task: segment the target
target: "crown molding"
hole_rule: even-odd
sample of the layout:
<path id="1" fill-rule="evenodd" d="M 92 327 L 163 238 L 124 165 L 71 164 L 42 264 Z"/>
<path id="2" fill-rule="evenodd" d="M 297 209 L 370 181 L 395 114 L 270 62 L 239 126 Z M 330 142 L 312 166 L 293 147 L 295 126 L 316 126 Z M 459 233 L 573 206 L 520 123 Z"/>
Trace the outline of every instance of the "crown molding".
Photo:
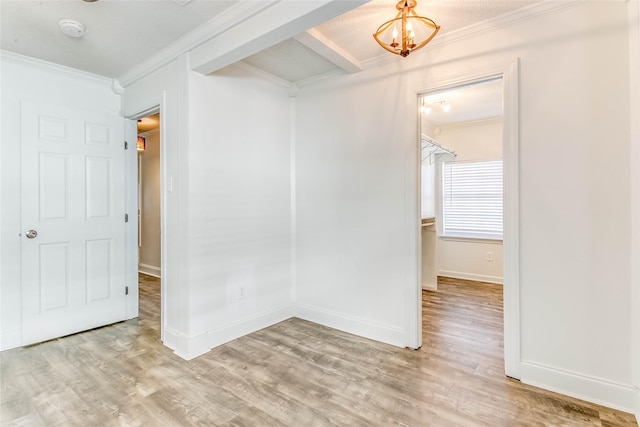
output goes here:
<path id="1" fill-rule="evenodd" d="M 15 64 L 26 65 L 42 69 L 42 70 L 66 75 L 67 76 L 93 83 L 105 85 L 113 89 L 113 79 L 61 65 L 8 51 L 4 50 L 0 50 L 0 62 L 11 62 Z M 118 94 L 115 90 L 114 93 Z"/>
<path id="2" fill-rule="evenodd" d="M 548 0 L 521 8 L 509 13 L 458 29 L 442 35 L 433 39 L 426 48 L 411 55 L 425 55 L 430 49 L 479 35 L 498 28 L 537 18 L 544 15 L 555 13 L 557 11 L 571 7 L 588 0 L 569 0 L 565 1 Z M 365 70 L 371 68 L 400 60 L 398 56 L 387 53 L 383 53 L 380 55 L 361 62 Z"/>
<path id="3" fill-rule="evenodd" d="M 502 115 L 496 116 L 487 118 L 468 121 L 461 122 L 447 123 L 449 124 L 436 125 L 442 130 L 446 130 L 455 129 L 459 128 L 472 127 L 497 123 L 504 123 L 504 116 Z"/>
<path id="4" fill-rule="evenodd" d="M 120 84 L 117 78 L 113 78 L 111 84 L 111 88 L 114 93 L 119 95 L 123 95 L 124 93 L 124 89 Z"/>
<path id="5" fill-rule="evenodd" d="M 306 86 L 311 85 L 319 81 L 325 80 L 327 78 L 334 76 L 340 76 L 351 75 L 341 68 L 336 68 L 338 69 L 331 70 L 321 74 L 317 75 L 295 82 L 295 83 L 300 89 Z"/>
<path id="6" fill-rule="evenodd" d="M 126 87 L 138 80 L 148 75 L 174 60 L 180 55 L 191 50 L 225 32 L 261 12 L 277 4 L 281 0 L 255 1 L 244 0 L 236 4 L 161 50 L 146 60 L 120 75 L 117 79 L 122 87 Z"/>

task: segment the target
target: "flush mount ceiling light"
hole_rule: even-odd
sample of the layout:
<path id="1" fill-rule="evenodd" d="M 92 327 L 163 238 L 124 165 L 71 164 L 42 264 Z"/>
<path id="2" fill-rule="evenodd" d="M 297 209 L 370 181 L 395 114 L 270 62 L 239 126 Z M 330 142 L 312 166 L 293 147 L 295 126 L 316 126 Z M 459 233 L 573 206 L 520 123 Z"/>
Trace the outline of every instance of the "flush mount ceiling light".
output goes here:
<path id="1" fill-rule="evenodd" d="M 81 22 L 71 19 L 62 19 L 59 21 L 59 25 L 61 32 L 71 37 L 78 38 L 83 36 L 85 27 Z"/>
<path id="2" fill-rule="evenodd" d="M 429 18 L 418 15 L 414 10 L 417 4 L 416 0 L 401 0 L 396 5 L 396 9 L 399 11 L 395 18 L 383 23 L 373 35 L 374 39 L 385 49 L 390 52 L 404 57 L 408 56 L 410 53 L 423 47 L 437 34 L 440 28 L 434 21 Z M 384 38 L 388 39 L 391 38 L 391 42 L 387 43 L 382 40 Z M 399 33 L 398 24 L 400 27 L 400 34 Z M 398 34 L 401 37 L 398 41 Z"/>
<path id="3" fill-rule="evenodd" d="M 446 113 L 451 111 L 451 104 L 445 100 L 441 101 L 429 102 L 425 103 L 424 99 L 421 105 L 420 110 L 423 115 L 430 115 L 433 111 L 432 106 L 439 106 L 442 112 Z"/>

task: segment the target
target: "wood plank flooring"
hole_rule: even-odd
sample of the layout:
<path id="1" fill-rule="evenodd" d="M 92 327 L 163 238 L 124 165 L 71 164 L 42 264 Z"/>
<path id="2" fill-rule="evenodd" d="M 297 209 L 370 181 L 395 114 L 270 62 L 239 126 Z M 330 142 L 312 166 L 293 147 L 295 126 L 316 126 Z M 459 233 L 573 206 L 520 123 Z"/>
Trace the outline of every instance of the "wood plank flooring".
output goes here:
<path id="1" fill-rule="evenodd" d="M 341 426 L 635 426 L 634 416 L 532 387 L 504 377 L 503 360 L 501 286 L 441 278 L 438 292 L 423 291 L 423 316 L 424 346 L 417 351 L 389 346 L 298 319 L 291 319 L 223 345 L 192 361 L 181 360 L 159 342 L 159 281 L 149 276 L 140 275 L 140 318 L 36 345 L 0 353 L 0 425 L 11 426 Z"/>

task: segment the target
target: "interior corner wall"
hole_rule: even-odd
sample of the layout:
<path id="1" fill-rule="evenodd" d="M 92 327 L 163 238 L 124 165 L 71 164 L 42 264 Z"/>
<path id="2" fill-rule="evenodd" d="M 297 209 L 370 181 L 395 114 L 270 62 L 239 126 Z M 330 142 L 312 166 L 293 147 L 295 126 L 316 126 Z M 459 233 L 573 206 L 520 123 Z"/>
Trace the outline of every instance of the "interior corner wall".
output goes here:
<path id="1" fill-rule="evenodd" d="M 437 241 L 436 260 L 438 275 L 464 279 L 498 283 L 503 283 L 503 246 L 501 241 L 490 242 L 480 240 L 444 239 L 439 237 Z M 503 126 L 501 117 L 474 122 L 441 126 L 441 131 L 437 138 L 438 143 L 456 152 L 456 161 L 471 161 L 494 160 L 502 159 L 503 133 Z M 442 233 L 442 221 L 439 221 L 438 228 Z M 492 253 L 492 260 L 487 259 L 487 253 Z M 441 191 L 437 191 L 438 197 L 442 197 Z"/>
<path id="2" fill-rule="evenodd" d="M 417 232 L 417 176 L 416 93 L 449 81 L 463 70 L 480 70 L 499 63 L 511 63 L 520 57 L 520 300 L 522 381 L 614 407 L 633 409 L 637 389 L 632 385 L 631 334 L 630 186 L 629 147 L 629 66 L 627 6 L 624 2 L 574 2 L 531 18 L 439 45 L 435 41 L 422 52 L 355 75 L 333 78 L 300 88 L 296 126 L 297 216 L 297 301 L 314 320 L 353 332 L 359 327 L 371 336 L 391 342 L 385 331 L 403 331 L 404 295 L 416 287 L 414 258 L 417 250 L 413 237 Z"/>
<path id="3" fill-rule="evenodd" d="M 111 81 L 105 78 L 6 52 L 1 52 L 0 90 L 2 94 L 1 101 L 2 143 L 0 147 L 0 182 L 2 186 L 0 190 L 0 205 L 2 209 L 0 216 L 0 350 L 16 347 L 22 345 L 21 276 L 21 238 L 22 226 L 20 214 L 21 198 L 20 185 L 21 177 L 20 161 L 21 153 L 20 142 L 21 102 L 40 103 L 69 108 L 78 108 L 115 114 L 119 114 L 120 96 L 111 92 Z"/>
<path id="4" fill-rule="evenodd" d="M 125 88 L 124 105 L 126 115 L 133 115 L 161 102 L 161 123 L 164 166 L 165 224 L 166 240 L 163 274 L 166 320 L 165 343 L 183 358 L 191 359 L 218 345 L 290 317 L 292 312 L 291 250 L 290 103 L 287 87 L 237 67 L 229 67 L 209 76 L 189 71 L 188 56 L 183 57 Z"/>
<path id="5" fill-rule="evenodd" d="M 302 87 L 297 99 L 296 198 L 297 315 L 302 318 L 360 335 L 401 346 L 408 345 L 405 324 L 407 286 L 417 282 L 417 248 L 420 236 L 415 236 L 419 221 L 417 185 L 417 127 L 415 109 L 417 98 L 408 73 L 403 72 L 404 62 L 378 70 L 365 71 L 355 75 L 328 79 L 317 84 Z"/>
<path id="6" fill-rule="evenodd" d="M 190 317 L 191 336 L 209 348 L 291 317 L 292 296 L 291 263 L 291 249 L 290 104 L 287 85 L 276 83 L 240 67 L 228 67 L 211 75 L 189 74 L 189 96 L 190 154 L 188 159 L 190 216 L 188 220 L 191 225 L 188 259 L 192 313 Z"/>

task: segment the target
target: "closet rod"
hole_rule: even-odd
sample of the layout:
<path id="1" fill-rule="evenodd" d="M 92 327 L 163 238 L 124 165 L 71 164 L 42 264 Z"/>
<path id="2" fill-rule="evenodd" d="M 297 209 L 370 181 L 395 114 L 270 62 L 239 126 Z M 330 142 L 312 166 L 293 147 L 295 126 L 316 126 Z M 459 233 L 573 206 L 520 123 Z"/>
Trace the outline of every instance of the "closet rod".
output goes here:
<path id="1" fill-rule="evenodd" d="M 454 151 L 444 147 L 431 138 L 425 135 L 421 135 L 421 151 L 424 153 L 426 149 L 428 153 L 426 156 L 423 154 L 422 158 L 423 162 L 428 156 L 431 164 L 434 163 L 433 155 L 440 154 L 449 154 L 456 157 L 456 153 Z"/>

